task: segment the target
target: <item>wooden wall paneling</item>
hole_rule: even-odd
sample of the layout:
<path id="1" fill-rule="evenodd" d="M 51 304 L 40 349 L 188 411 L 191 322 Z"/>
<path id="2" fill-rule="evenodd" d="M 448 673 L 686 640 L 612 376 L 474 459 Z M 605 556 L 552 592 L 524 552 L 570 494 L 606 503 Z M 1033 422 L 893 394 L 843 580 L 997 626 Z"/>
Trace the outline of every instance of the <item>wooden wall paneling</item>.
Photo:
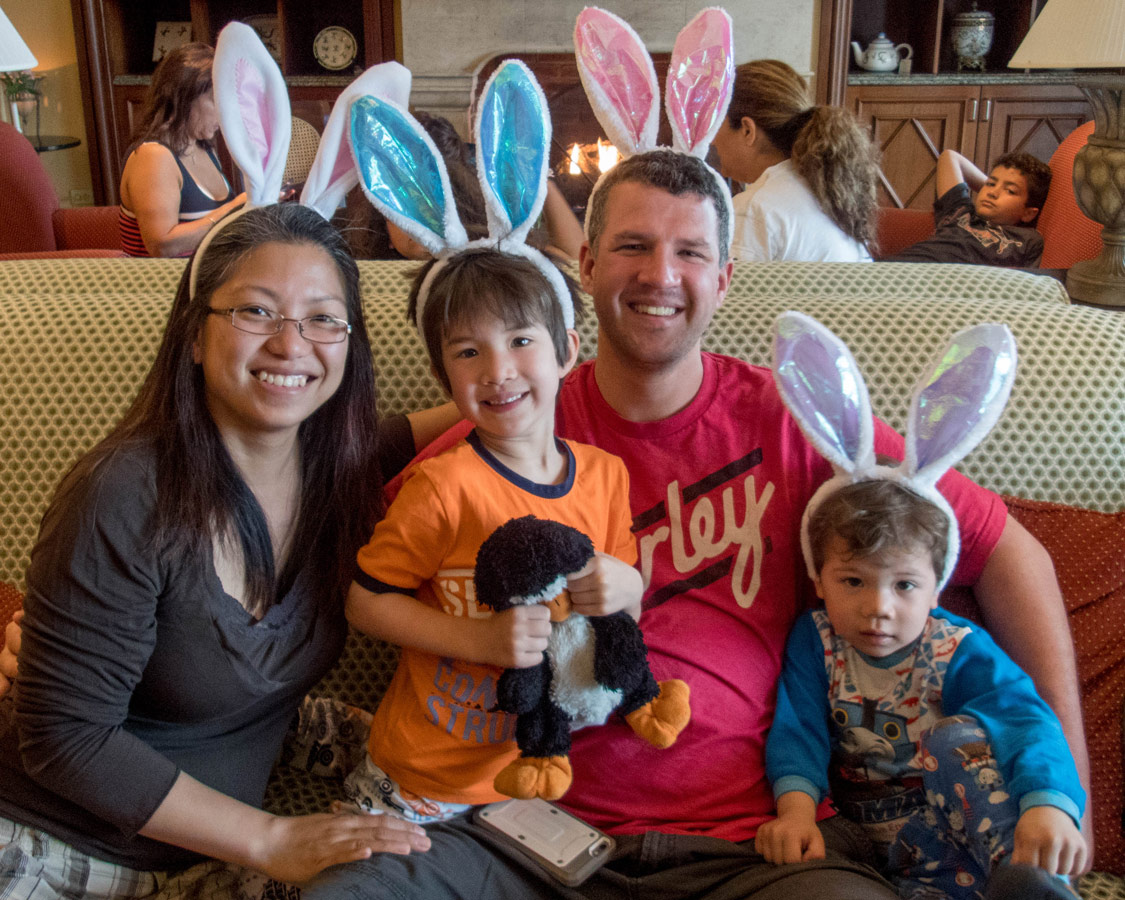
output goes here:
<path id="1" fill-rule="evenodd" d="M 1000 154 L 1017 151 L 1029 153 L 1047 162 L 1063 139 L 1076 128 L 1091 118 L 1091 112 L 1084 96 L 1077 87 L 1066 85 L 991 85 L 982 89 L 982 122 L 975 151 L 975 162 L 986 171 Z"/>
<path id="2" fill-rule="evenodd" d="M 879 204 L 907 208 L 930 209 L 934 198 L 934 180 L 937 158 L 943 149 L 950 147 L 972 154 L 976 138 L 977 121 L 973 114 L 974 104 L 979 104 L 979 87 L 964 85 L 920 86 L 907 95 L 898 87 L 859 86 L 849 89 L 848 104 L 862 124 L 866 126 L 882 156 L 879 192 Z"/>

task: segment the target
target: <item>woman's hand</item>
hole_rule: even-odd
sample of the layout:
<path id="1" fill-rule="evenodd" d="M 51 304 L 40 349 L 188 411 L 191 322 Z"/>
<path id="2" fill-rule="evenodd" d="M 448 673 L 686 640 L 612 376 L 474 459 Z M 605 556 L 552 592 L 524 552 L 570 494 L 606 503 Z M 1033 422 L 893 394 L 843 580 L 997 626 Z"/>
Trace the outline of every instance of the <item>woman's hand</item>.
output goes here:
<path id="1" fill-rule="evenodd" d="M 11 683 L 17 678 L 18 658 L 22 636 L 21 622 L 25 613 L 21 609 L 14 612 L 12 619 L 6 626 L 4 645 L 0 649 L 0 696 L 6 694 L 11 687 Z"/>
<path id="2" fill-rule="evenodd" d="M 640 572 L 634 567 L 611 555 L 598 552 L 584 568 L 568 578 L 568 587 L 574 611 L 585 616 L 604 616 L 625 610 L 636 620 L 640 619 L 642 597 L 644 588 Z"/>
<path id="3" fill-rule="evenodd" d="M 253 851 L 251 866 L 272 878 L 296 884 L 308 881 L 327 867 L 370 857 L 374 853 L 393 853 L 402 855 L 429 850 L 430 842 L 423 828 L 390 815 L 369 815 L 348 811 L 297 817 L 275 817 L 261 837 L 260 846 Z"/>
<path id="4" fill-rule="evenodd" d="M 181 771 L 163 801 L 140 831 L 142 835 L 262 872 L 272 878 L 293 883 L 306 882 L 328 866 L 367 858 L 377 852 L 404 854 L 428 850 L 431 844 L 422 827 L 388 815 L 372 816 L 349 813 L 331 813 L 282 818 L 257 809 L 208 787 Z"/>

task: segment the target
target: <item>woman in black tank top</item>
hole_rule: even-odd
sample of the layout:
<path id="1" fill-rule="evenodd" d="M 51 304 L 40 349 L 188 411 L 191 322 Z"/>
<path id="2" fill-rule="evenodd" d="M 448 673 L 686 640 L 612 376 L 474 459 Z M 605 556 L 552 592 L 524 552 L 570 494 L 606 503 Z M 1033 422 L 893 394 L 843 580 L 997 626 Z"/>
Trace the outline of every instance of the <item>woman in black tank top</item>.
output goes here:
<path id="1" fill-rule="evenodd" d="M 215 51 L 203 43 L 190 43 L 172 51 L 162 60 L 155 72 L 122 174 L 120 227 L 123 251 L 134 256 L 190 256 L 213 224 L 245 202 L 245 193 L 235 196 L 221 169 L 211 143 L 220 126 L 212 92 L 211 69 Z"/>

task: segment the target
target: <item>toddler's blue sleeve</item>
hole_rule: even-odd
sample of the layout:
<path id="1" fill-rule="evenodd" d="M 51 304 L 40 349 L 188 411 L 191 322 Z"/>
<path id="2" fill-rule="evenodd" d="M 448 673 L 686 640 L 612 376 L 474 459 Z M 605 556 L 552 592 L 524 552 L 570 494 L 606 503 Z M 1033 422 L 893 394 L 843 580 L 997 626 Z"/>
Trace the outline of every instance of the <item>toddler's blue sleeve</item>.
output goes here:
<path id="1" fill-rule="evenodd" d="M 798 619 L 788 639 L 778 690 L 775 715 L 766 743 L 766 769 L 775 797 L 792 790 L 802 790 L 818 802 L 828 793 L 827 773 L 831 750 L 828 727 L 828 681 L 824 660 L 824 647 L 811 613 L 806 613 Z"/>

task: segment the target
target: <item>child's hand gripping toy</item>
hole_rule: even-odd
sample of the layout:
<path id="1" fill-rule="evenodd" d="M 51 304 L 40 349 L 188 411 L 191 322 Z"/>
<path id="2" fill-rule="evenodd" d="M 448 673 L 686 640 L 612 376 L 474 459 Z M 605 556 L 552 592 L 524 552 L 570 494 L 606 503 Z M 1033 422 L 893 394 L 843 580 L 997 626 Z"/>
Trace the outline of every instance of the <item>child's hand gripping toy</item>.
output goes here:
<path id="1" fill-rule="evenodd" d="M 1016 350 L 1014 337 L 1004 324 L 986 323 L 964 329 L 953 336 L 915 386 L 906 426 L 905 459 L 895 467 L 877 465 L 874 448 L 872 411 L 865 383 L 851 352 L 839 338 L 815 320 L 798 312 L 786 312 L 779 317 L 775 327 L 773 370 L 779 393 L 809 441 L 832 465 L 836 474 L 817 489 L 801 517 L 801 543 L 810 578 L 816 580 L 808 530 L 810 517 L 827 496 L 850 483 L 881 479 L 897 482 L 937 506 L 949 519 L 948 548 L 937 589 L 946 586 L 957 562 L 960 540 L 956 515 L 936 486 L 939 479 L 985 437 L 999 418 L 1007 402 L 1015 378 Z"/>
<path id="2" fill-rule="evenodd" d="M 562 796 L 572 783 L 572 773 L 568 758 L 571 730 L 605 722 L 611 713 L 619 711 L 636 734 L 660 749 L 671 746 L 690 719 L 688 684 L 676 679 L 657 683 L 647 665 L 647 653 L 639 627 L 626 612 L 592 618 L 571 612 L 566 578 L 583 568 L 595 554 L 589 537 L 562 523 L 525 516 L 503 524 L 480 546 L 475 567 L 476 600 L 498 612 L 523 604 L 546 603 L 551 610 L 552 630 L 544 660 L 538 666 L 506 669 L 499 681 L 497 707 L 517 715 L 516 738 L 522 755 L 498 774 L 493 784 L 498 792 L 525 800 L 537 796 L 551 801 Z"/>

